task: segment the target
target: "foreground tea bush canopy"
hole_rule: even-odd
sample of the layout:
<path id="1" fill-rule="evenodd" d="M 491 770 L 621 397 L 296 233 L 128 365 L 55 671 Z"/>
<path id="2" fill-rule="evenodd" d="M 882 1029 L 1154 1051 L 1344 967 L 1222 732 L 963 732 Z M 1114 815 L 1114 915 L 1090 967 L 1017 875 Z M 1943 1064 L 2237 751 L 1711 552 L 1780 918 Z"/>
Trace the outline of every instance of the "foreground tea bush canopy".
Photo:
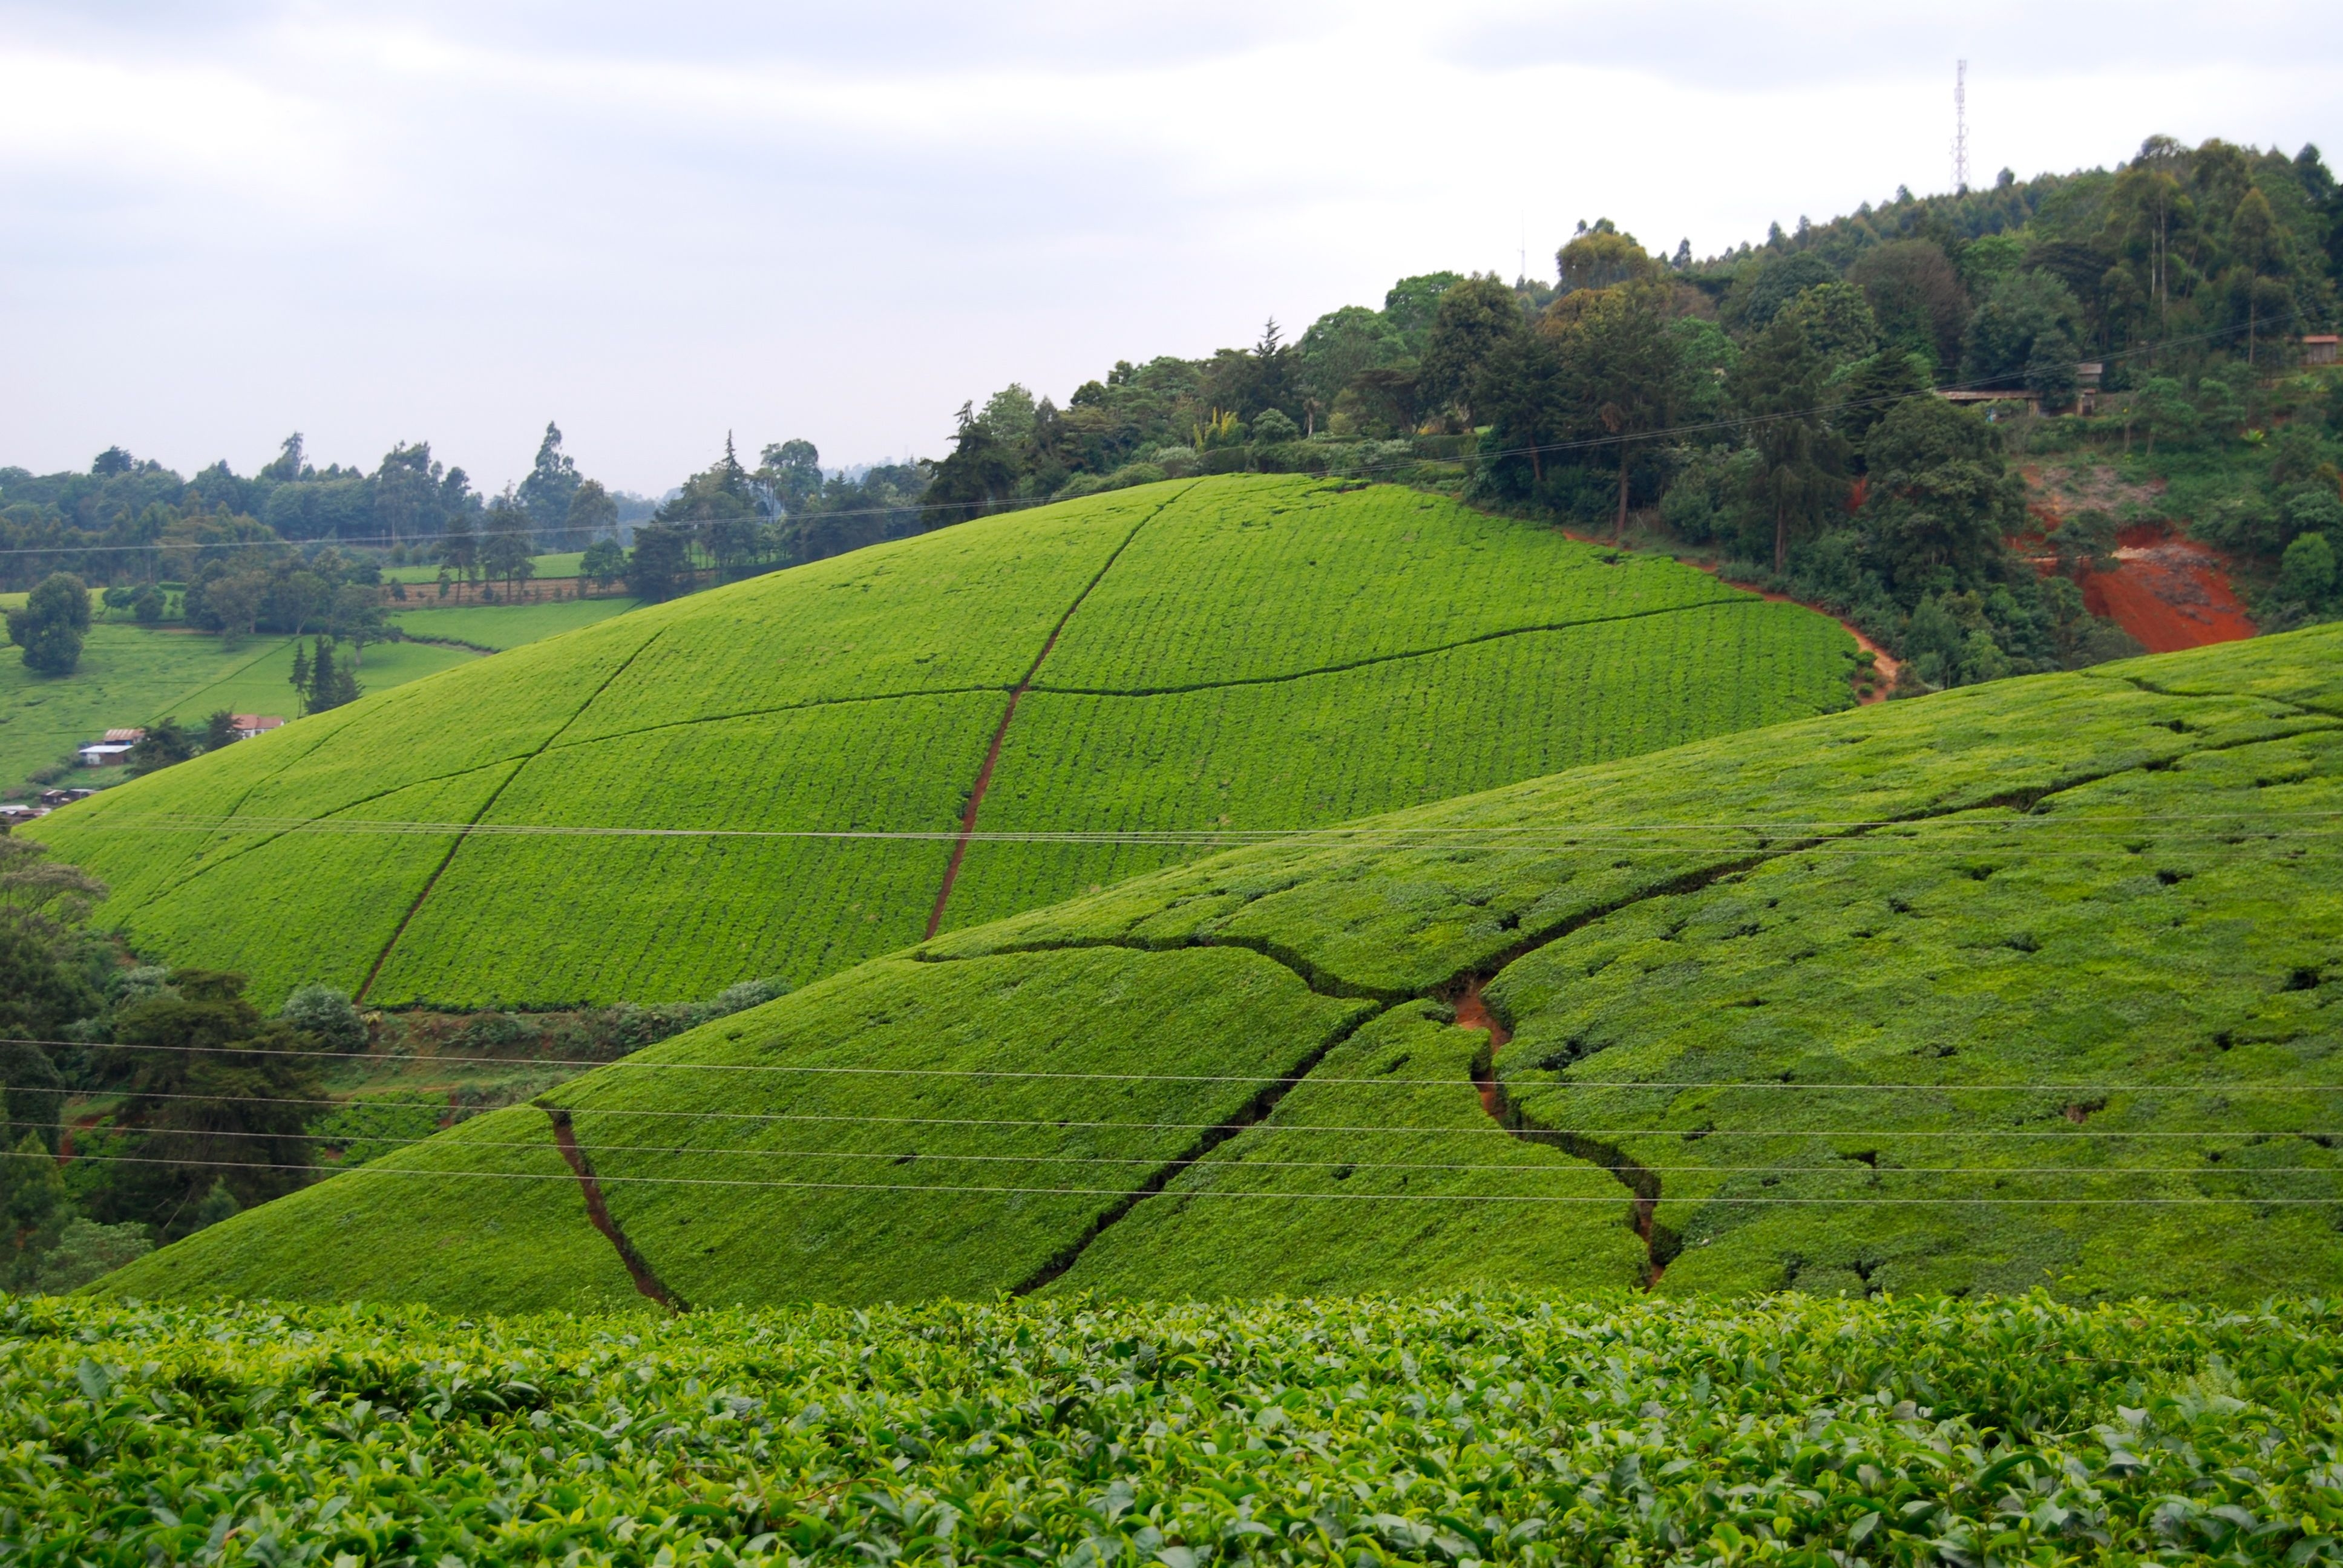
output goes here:
<path id="1" fill-rule="evenodd" d="M 45 820 L 43 839 L 113 885 L 105 918 L 177 961 L 245 970 L 264 1000 L 319 981 L 380 1003 L 548 1004 L 689 1000 L 767 974 L 801 982 L 919 940 L 940 911 L 947 929 L 1030 908 L 1204 852 L 1183 843 L 978 842 L 941 898 L 972 789 L 989 780 L 976 828 L 991 834 L 1282 829 L 1319 825 L 1849 704 L 1854 642 L 1828 618 L 1760 599 L 1668 560 L 1618 555 L 1396 487 L 1344 489 L 1307 478 L 1228 477 L 1142 487 L 953 528 L 631 613 L 468 667 L 452 678 L 370 698 Z M 680 829 L 683 837 L 539 835 L 544 829 Z M 865 830 L 911 838 L 767 837 Z"/>
<path id="2" fill-rule="evenodd" d="M 2343 1332 L 2323 1302 L 2232 1313 L 2172 1306 L 1781 1299 L 1733 1308 L 1644 1301 L 1575 1304 L 1513 1296 L 1106 1308 L 1081 1302 L 718 1313 L 665 1322 L 599 1318 L 457 1321 L 417 1311 L 123 1308 L 67 1300 L 0 1305 L 0 1551 L 23 1564 L 578 1562 L 636 1564 L 1010 1563 L 1129 1564 L 1769 1561 L 1861 1563 L 2333 1561 L 2343 1510 L 2334 1445 Z"/>
<path id="3" fill-rule="evenodd" d="M 2343 983 L 2343 915 L 2331 832 L 2343 796 L 2343 628 L 2325 628 L 1835 714 L 1589 768 L 1181 866 L 868 962 L 210 1228 L 124 1269 L 101 1286 L 119 1297 L 417 1301 L 468 1311 L 883 1301 L 1015 1292 L 1177 1298 L 1523 1285 L 1729 1294 L 2022 1292 L 2245 1301 L 2343 1282 L 2335 1000 Z"/>

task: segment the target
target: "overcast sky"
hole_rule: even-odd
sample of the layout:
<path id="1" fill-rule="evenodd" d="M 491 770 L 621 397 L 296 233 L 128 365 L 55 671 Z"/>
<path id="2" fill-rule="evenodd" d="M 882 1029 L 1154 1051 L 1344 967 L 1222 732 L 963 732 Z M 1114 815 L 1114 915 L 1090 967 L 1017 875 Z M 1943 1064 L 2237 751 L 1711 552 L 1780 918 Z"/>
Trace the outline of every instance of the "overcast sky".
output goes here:
<path id="1" fill-rule="evenodd" d="M 2152 132 L 2343 149 L 2334 85 L 2343 45 L 2325 6 L 2280 1 L 2238 15 L 2214 4 L 1802 5 L 1559 4 L 795 5 L 223 0 L 0 4 L 0 463 L 76 468 L 115 441 L 189 472 L 219 457 L 248 474 L 297 427 L 316 458 L 372 466 L 393 440 L 424 438 L 491 489 L 525 470 L 545 420 L 558 418 L 582 468 L 617 487 L 662 491 L 737 435 L 743 449 L 801 435 L 833 465 L 944 450 L 956 407 L 1013 379 L 1061 398 L 1115 361 L 1250 342 L 1272 314 L 1292 331 L 1342 303 L 1376 304 L 1395 276 L 1443 267 L 1551 274 L 1553 252 L 1579 219 L 1608 215 L 1653 248 L 1710 252 L 1893 194 L 1948 185 L 1954 59 L 1966 55 L 1973 178 L 2115 162 Z"/>

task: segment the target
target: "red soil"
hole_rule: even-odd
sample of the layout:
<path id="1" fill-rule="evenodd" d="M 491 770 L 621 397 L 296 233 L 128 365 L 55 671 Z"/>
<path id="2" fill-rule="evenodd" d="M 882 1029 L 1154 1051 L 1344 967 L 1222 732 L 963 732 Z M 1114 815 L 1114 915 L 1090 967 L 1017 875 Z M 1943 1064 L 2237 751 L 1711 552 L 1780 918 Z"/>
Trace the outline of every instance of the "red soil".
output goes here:
<path id="1" fill-rule="evenodd" d="M 1492 1067 L 1496 1054 L 1511 1038 L 1508 1031 L 1493 1017 L 1481 995 L 1481 979 L 1473 977 L 1454 1003 L 1456 1027 L 1486 1031 L 1490 1043 L 1489 1058 Z M 1502 1121 L 1500 1091 L 1492 1071 L 1486 1075 L 1476 1074 L 1476 1086 L 1484 1113 Z"/>
<path id="2" fill-rule="evenodd" d="M 2127 527 L 2119 537 L 2116 570 L 2087 573 L 2081 581 L 2089 612 L 2115 621 L 2152 653 L 2177 651 L 2253 637 L 2257 629 L 2231 588 L 2224 558 L 2206 546 L 2171 535 L 2160 523 Z"/>

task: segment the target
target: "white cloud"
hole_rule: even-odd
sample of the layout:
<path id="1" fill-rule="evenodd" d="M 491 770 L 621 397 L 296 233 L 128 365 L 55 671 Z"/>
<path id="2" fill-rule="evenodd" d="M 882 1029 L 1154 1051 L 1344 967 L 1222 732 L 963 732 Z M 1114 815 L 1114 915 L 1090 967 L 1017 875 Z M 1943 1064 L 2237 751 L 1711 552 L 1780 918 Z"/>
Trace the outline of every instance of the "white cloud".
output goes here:
<path id="1" fill-rule="evenodd" d="M 1543 269 L 1576 219 L 1609 215 L 1659 248 L 1688 236 L 1702 252 L 1946 178 L 1951 59 L 1970 57 L 1973 168 L 2060 169 L 2120 158 L 2148 131 L 2298 144 L 2326 133 L 2335 46 L 2307 6 L 2263 19 L 2303 41 L 2272 59 L 2167 7 L 1671 8 L 1483 3 L 1446 8 L 1198 5 L 816 6 L 247 3 L 188 5 L 0 5 L 0 196 L 13 217 L 0 273 L 2 460 L 65 467 L 116 440 L 187 468 L 222 455 L 248 469 L 297 426 L 320 455 L 367 463 L 394 439 L 423 437 L 493 484 L 524 467 L 546 417 L 558 417 L 586 467 L 621 486 L 658 489 L 706 461 L 731 428 L 746 446 L 801 433 L 838 461 L 941 449 L 951 408 L 1012 378 L 1061 396 L 1118 359 L 1247 341 L 1272 312 L 1290 326 L 1433 266 Z"/>

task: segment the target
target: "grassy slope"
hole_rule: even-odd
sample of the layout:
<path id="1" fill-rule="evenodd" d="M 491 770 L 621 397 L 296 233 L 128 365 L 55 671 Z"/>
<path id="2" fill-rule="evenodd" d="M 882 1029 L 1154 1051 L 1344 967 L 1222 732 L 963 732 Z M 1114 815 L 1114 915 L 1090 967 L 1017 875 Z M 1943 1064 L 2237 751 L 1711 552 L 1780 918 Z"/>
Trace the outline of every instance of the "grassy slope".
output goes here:
<path id="1" fill-rule="evenodd" d="M 1853 647 L 1833 622 L 1738 593 L 1673 563 L 1612 554 L 1395 487 L 1345 490 L 1304 478 L 1231 478 L 1149 487 L 950 529 L 616 617 L 357 708 L 323 737 L 313 721 L 50 820 L 44 836 L 118 885 L 110 918 L 174 958 L 247 969 L 266 995 L 306 978 L 370 988 L 370 1001 L 555 1003 L 703 997 L 740 978 L 777 972 L 800 983 L 920 939 L 971 787 L 1009 696 L 1065 621 L 1008 729 L 980 829 L 1286 829 L 1330 821 L 1845 704 Z M 965 926 L 1204 851 L 979 842 L 970 853 L 947 915 Z M 322 818 L 327 832 L 151 830 L 163 814 Z M 531 835 L 545 827 L 724 830 L 729 837 Z M 427 825 L 397 839 L 340 831 L 364 816 Z M 832 840 L 770 835 L 870 829 L 929 837 Z M 337 879 L 363 869 L 367 891 L 353 911 Z"/>
<path id="2" fill-rule="evenodd" d="M 504 606 L 470 606 L 450 608 L 407 608 L 395 612 L 391 618 L 409 638 L 441 639 L 499 651 L 601 621 L 635 608 L 636 600 L 613 598 Z"/>
<path id="3" fill-rule="evenodd" d="M 2056 1289 L 2235 1299 L 2343 1282 L 2334 1208 L 2278 1201 L 2343 1196 L 2330 1156 L 2334 1097 L 2269 1088 L 2336 1083 L 2331 1003 L 2343 985 L 2343 909 L 2326 825 L 2343 804 L 2343 629 L 2329 628 L 1834 715 L 1577 770 L 1292 841 L 1229 853 L 933 942 L 678 1040 L 561 1089 L 629 1235 L 654 1268 L 720 1300 L 980 1292 L 1028 1284 L 1146 1294 L 1421 1287 L 1463 1277 L 1571 1286 L 1638 1282 L 1656 1261 L 1664 1291 Z M 260 1235 L 292 1252 L 329 1237 L 347 1177 L 232 1236 L 200 1235 L 116 1278 L 118 1292 L 253 1287 L 237 1257 Z M 1228 1119 L 1226 1094 L 1309 1058 L 1329 1016 L 1351 1024 L 1387 1003 L 1256 1123 L 1167 1157 L 1134 1128 L 1073 1130 L 1072 1121 L 1172 1121 L 1191 1131 Z M 1439 999 L 1476 980 L 1514 1037 L 1494 1059 L 1508 1118 L 1537 1141 L 1492 1136 L 1470 1077 L 1474 1036 L 1439 1027 Z M 977 1060 L 987 1066 L 1233 1074 L 1240 1083 L 900 1076 Z M 931 1159 L 1022 1173 L 1035 1141 L 1066 1169 L 1046 1181 L 965 1175 L 985 1192 L 873 1194 L 870 1182 L 935 1183 Z M 1272 994 L 1351 1010 L 1297 1014 L 1163 977 L 1208 956 Z M 1063 1189 L 1166 1184 L 1082 1248 L 1095 1216 Z M 734 1188 L 718 1206 L 694 1184 L 749 1163 L 770 1180 L 859 1183 L 855 1190 Z M 375 1232 L 386 1251 L 414 1250 L 444 1218 L 422 1207 Z M 851 1146 L 803 1141 L 832 1124 L 758 1121 L 818 1114 L 955 1121 L 850 1121 Z M 962 1222 L 1025 1229 L 1006 1252 L 953 1241 Z M 516 1302 L 476 1270 L 456 1286 L 473 1308 Z M 1630 1233 L 1630 1189 L 1656 1201 L 1652 1247 Z M 366 1276 L 309 1273 L 303 1293 L 361 1294 Z M 1051 1281 L 1029 1267 L 1052 1237 L 1073 1267 Z M 699 1153 L 654 1152 L 640 1130 L 663 1123 Z M 779 1237 L 821 1239 L 815 1266 L 779 1254 Z M 1554 1200 L 1502 1205 L 1447 1201 L 1442 1192 Z M 771 1065 L 857 1068 L 848 1074 L 770 1072 Z"/>
<path id="4" fill-rule="evenodd" d="M 92 627 L 76 672 L 63 678 L 42 678 L 25 668 L 12 648 L 0 656 L 0 790 L 114 727 L 141 727 L 167 715 L 198 729 L 209 713 L 221 709 L 290 716 L 298 709 L 289 682 L 292 640 L 263 637 L 226 650 L 214 636 L 100 622 Z M 468 661 L 475 656 L 458 648 L 385 643 L 367 648 L 359 676 L 368 691 L 381 691 Z M 104 775 L 76 777 L 68 783 L 110 781 L 119 775 L 108 769 Z"/>

